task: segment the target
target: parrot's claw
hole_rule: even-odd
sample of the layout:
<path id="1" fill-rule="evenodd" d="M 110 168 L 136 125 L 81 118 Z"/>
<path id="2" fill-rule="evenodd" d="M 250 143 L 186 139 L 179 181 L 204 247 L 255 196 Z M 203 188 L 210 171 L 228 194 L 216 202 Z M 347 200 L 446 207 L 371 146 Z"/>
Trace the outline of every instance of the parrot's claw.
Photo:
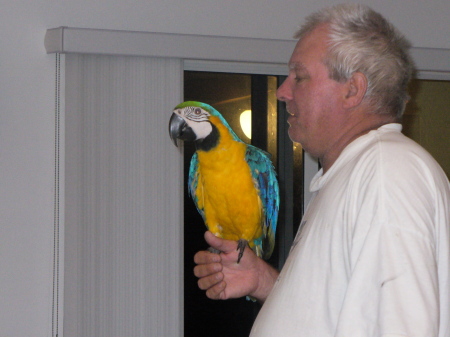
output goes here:
<path id="1" fill-rule="evenodd" d="M 244 253 L 244 251 L 248 243 L 247 240 L 241 239 L 239 240 L 238 241 L 237 250 L 239 250 L 239 253 L 237 263 L 239 264 L 240 261 Z"/>
<path id="2" fill-rule="evenodd" d="M 210 247 L 209 246 L 208 251 L 215 254 L 220 254 L 221 252 L 221 251 L 212 247 Z"/>

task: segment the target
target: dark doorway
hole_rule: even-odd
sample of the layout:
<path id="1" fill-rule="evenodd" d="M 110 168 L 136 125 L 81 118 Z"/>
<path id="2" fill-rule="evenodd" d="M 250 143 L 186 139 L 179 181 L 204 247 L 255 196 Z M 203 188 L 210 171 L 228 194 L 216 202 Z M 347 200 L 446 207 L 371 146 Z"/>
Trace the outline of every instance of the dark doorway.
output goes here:
<path id="1" fill-rule="evenodd" d="M 277 171 L 281 194 L 280 212 L 277 229 L 275 250 L 269 263 L 278 268 L 282 266 L 286 258 L 303 211 L 303 155 L 301 147 L 297 144 L 293 146 L 287 135 L 286 115 L 283 104 L 278 103 L 276 99 L 276 88 L 284 78 L 275 76 L 185 71 L 184 76 L 184 99 L 204 102 L 211 105 L 221 113 L 239 137 L 244 141 L 252 144 L 270 153 Z M 197 279 L 193 274 L 193 257 L 197 251 L 208 249 L 203 237 L 206 228 L 189 195 L 185 182 L 184 215 L 184 319 L 185 325 L 184 336 L 189 337 L 222 337 L 232 337 L 248 336 L 259 309 L 259 304 L 248 301 L 244 298 L 224 301 L 216 301 L 208 299 L 202 290 L 198 290 Z M 184 143 L 184 177 L 186 183 L 190 160 L 195 150 L 193 143 Z M 251 126 L 250 134 L 245 122 L 246 117 Z M 249 121 L 249 110 L 251 115 Z"/>

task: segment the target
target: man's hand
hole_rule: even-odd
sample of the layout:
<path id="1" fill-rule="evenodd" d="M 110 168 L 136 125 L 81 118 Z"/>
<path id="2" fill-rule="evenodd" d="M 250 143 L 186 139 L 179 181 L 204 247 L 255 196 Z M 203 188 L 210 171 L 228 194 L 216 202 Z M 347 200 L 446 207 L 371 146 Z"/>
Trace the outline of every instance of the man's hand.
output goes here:
<path id="1" fill-rule="evenodd" d="M 194 256 L 194 260 L 197 265 L 194 269 L 194 273 L 199 279 L 198 284 L 200 289 L 205 290 L 208 298 L 215 299 L 226 299 L 242 297 L 248 295 L 253 297 L 262 302 L 266 299 L 278 275 L 277 271 L 258 257 L 255 254 L 249 247 L 246 247 L 244 254 L 239 264 L 237 262 L 238 255 L 237 242 L 218 238 L 209 231 L 205 233 L 205 239 L 210 246 L 222 252 L 221 254 L 216 254 L 206 251 L 200 251 Z"/>

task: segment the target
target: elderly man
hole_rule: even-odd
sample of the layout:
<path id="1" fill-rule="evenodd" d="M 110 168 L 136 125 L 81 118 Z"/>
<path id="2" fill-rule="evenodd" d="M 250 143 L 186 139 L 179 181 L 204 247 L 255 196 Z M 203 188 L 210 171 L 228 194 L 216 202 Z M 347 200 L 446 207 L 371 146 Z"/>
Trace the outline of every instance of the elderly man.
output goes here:
<path id="1" fill-rule="evenodd" d="M 219 255 L 206 252 L 196 253 L 194 274 L 199 278 L 199 286 L 212 299 L 224 299 L 249 295 L 264 303 L 253 327 L 251 336 L 347 336 L 351 337 L 372 336 L 450 336 L 450 191 L 448 179 L 433 158 L 416 143 L 402 135 L 400 121 L 408 96 L 406 90 L 412 71 L 412 63 L 408 54 L 409 44 L 388 21 L 369 8 L 359 5 L 340 5 L 312 14 L 296 36 L 299 40 L 289 62 L 289 76 L 277 91 L 278 98 L 287 103 L 289 134 L 292 140 L 301 143 L 305 150 L 320 160 L 322 168 L 313 179 L 310 187 L 313 197 L 307 209 L 285 265 L 280 273 L 247 250 L 240 264 L 236 264 L 236 243 L 218 238 L 207 232 L 205 238 L 209 244 L 223 252 Z"/>

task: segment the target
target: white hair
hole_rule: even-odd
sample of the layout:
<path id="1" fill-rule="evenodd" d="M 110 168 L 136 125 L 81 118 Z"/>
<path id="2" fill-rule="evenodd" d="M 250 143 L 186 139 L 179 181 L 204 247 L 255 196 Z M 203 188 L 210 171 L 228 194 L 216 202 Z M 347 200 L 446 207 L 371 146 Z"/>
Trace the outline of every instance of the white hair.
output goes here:
<path id="1" fill-rule="evenodd" d="M 326 57 L 323 61 L 328 68 L 330 78 L 340 82 L 348 80 L 356 71 L 364 74 L 368 81 L 368 88 L 364 99 L 369 101 L 375 113 L 388 113 L 400 118 L 404 112 L 405 106 L 409 98 L 407 91 L 407 87 L 412 75 L 414 66 L 409 53 L 410 44 L 402 34 L 389 22 L 382 16 L 367 6 L 356 4 L 343 4 L 323 9 L 307 17 L 306 22 L 294 36 L 300 39 L 321 24 L 327 24 L 329 28 L 329 43 Z"/>

